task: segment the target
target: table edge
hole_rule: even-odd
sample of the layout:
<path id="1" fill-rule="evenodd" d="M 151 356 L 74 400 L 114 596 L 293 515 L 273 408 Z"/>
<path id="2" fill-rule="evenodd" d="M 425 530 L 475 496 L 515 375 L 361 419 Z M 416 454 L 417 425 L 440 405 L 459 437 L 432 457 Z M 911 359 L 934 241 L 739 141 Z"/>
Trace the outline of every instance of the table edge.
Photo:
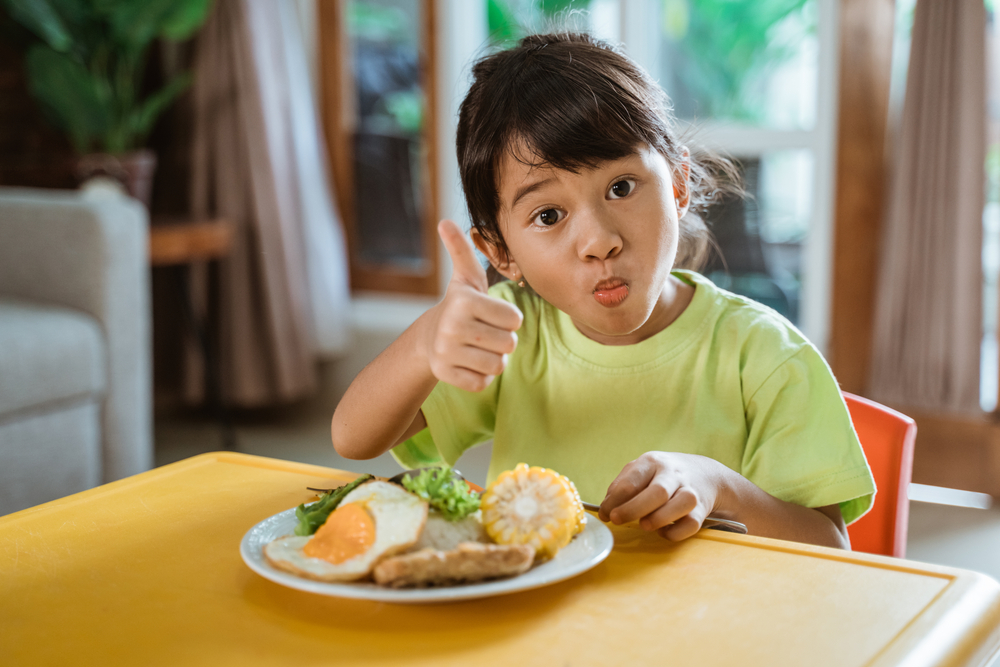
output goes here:
<path id="1" fill-rule="evenodd" d="M 346 483 L 361 474 L 328 467 L 231 451 L 214 451 L 193 456 L 183 460 L 167 464 L 130 476 L 9 514 L 0 516 L 0 527 L 45 513 L 56 511 L 79 502 L 122 491 L 156 478 L 172 476 L 186 470 L 220 462 L 259 468 L 341 479 Z"/>
<path id="2" fill-rule="evenodd" d="M 987 666 L 1000 652 L 1000 583 L 985 574 L 961 569 L 953 581 L 898 634 L 870 663 L 871 667 L 886 667 L 904 664 L 908 667 L 930 667 Z"/>

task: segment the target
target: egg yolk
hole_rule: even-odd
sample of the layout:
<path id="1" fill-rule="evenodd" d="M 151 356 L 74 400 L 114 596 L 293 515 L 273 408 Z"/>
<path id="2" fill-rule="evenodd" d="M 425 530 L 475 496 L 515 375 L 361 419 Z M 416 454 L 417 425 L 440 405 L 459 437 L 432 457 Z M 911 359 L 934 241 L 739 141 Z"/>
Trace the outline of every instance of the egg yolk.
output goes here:
<path id="1" fill-rule="evenodd" d="M 339 564 L 364 553 L 374 544 L 375 534 L 374 521 L 369 513 L 358 504 L 352 503 L 339 507 L 331 513 L 327 520 L 303 547 L 303 552 L 306 556 L 325 560 L 333 564 Z"/>

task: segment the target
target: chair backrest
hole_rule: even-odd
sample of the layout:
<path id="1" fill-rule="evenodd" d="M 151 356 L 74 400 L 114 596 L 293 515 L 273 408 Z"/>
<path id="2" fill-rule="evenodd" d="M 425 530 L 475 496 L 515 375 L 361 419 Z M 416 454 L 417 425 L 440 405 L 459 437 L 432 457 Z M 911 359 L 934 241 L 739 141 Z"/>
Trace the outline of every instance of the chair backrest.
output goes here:
<path id="1" fill-rule="evenodd" d="M 905 557 L 908 521 L 908 488 L 911 478 L 914 447 L 917 428 L 913 419 L 870 400 L 844 392 L 844 396 L 857 434 L 867 458 L 878 490 L 873 507 L 866 515 L 848 527 L 853 550 L 868 553 Z"/>

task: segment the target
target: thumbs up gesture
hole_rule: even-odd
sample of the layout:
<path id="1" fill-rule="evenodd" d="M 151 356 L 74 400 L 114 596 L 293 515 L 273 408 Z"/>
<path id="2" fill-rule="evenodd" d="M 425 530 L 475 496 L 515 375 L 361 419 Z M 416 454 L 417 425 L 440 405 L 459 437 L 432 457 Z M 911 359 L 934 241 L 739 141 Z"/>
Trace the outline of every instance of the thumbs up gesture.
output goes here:
<path id="1" fill-rule="evenodd" d="M 488 296 L 486 272 L 479 263 L 470 240 L 452 220 L 443 220 L 438 227 L 439 234 L 452 260 L 454 270 L 444 298 L 434 309 L 424 344 L 424 349 L 432 372 L 437 379 L 469 391 L 482 391 L 506 368 L 509 354 L 513 352 L 517 343 L 516 330 L 520 327 L 523 318 L 521 312 L 510 303 Z"/>

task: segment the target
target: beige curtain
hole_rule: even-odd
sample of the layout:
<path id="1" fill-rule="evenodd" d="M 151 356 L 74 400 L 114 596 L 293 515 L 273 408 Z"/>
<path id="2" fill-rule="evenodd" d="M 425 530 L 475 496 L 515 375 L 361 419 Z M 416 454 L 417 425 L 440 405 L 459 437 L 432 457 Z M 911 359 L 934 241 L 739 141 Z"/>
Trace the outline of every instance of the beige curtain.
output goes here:
<path id="1" fill-rule="evenodd" d="M 983 0 L 917 0 L 903 113 L 892 161 L 889 196 L 877 293 L 870 392 L 873 398 L 892 404 L 935 410 L 979 411 L 980 348 L 982 332 L 982 216 L 984 207 L 986 18 Z"/>
<path id="2" fill-rule="evenodd" d="M 308 395 L 316 386 L 315 358 L 318 352 L 334 353 L 346 343 L 348 295 L 346 259 L 340 227 L 336 220 L 322 150 L 323 143 L 310 94 L 307 64 L 293 4 L 282 2 L 255 2 L 251 0 L 219 0 L 196 45 L 192 171 L 192 206 L 195 216 L 215 216 L 230 219 L 237 229 L 233 253 L 221 264 L 218 302 L 218 333 L 223 394 L 229 404 L 251 407 L 290 401 Z M 202 369 L 196 355 L 188 355 L 188 396 L 201 393 Z M 196 296 L 205 301 L 205 280 L 195 285 Z"/>

